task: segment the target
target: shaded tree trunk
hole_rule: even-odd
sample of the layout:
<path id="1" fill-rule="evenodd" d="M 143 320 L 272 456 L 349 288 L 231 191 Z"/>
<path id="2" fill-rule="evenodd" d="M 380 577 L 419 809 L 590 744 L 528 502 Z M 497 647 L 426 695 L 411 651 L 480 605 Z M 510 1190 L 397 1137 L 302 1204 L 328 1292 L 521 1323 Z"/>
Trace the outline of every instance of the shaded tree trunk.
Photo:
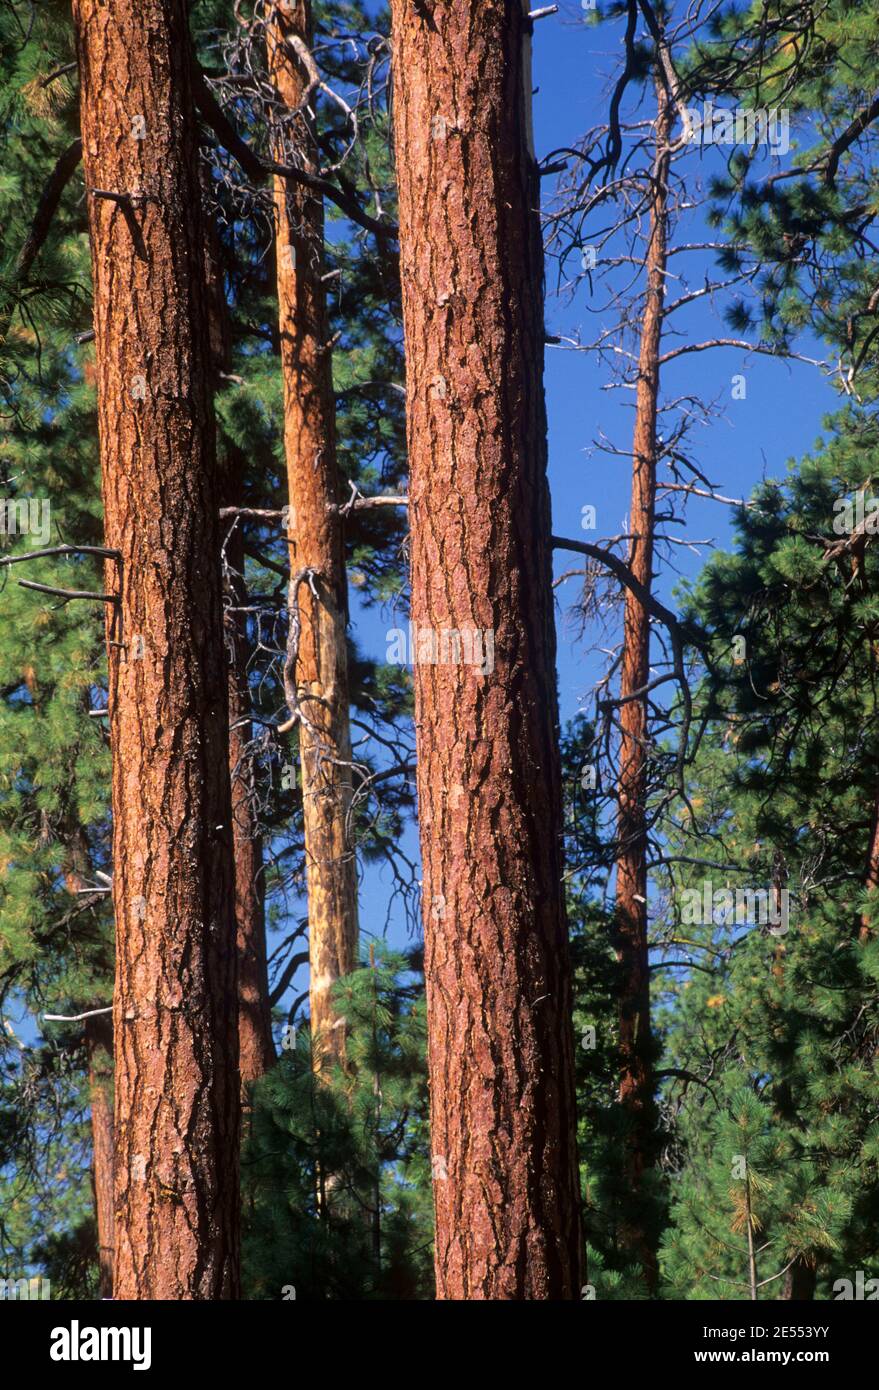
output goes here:
<path id="1" fill-rule="evenodd" d="M 92 1139 L 92 1182 L 98 1249 L 100 1297 L 110 1299 L 113 1295 L 114 1193 L 113 1093 L 113 1037 L 112 1020 L 109 1014 L 88 1016 L 84 1021 L 84 1028 Z M 85 891 L 92 873 L 88 836 L 80 825 L 63 834 L 67 851 L 63 870 L 67 890 L 72 895 Z M 88 1000 L 88 1010 L 103 1007 L 103 1000 Z M 106 973 L 113 969 L 108 950 Z"/>
<path id="2" fill-rule="evenodd" d="M 239 1069 L 243 1102 L 247 1103 L 250 1084 L 270 1069 L 276 1060 L 272 1035 L 267 958 L 263 852 L 250 743 L 253 736 L 248 672 L 252 651 L 245 613 L 237 611 L 247 606 L 244 540 L 240 519 L 224 523 L 222 545 L 225 606 L 224 615 L 229 711 L 229 752 L 238 962 Z M 219 390 L 223 374 L 231 370 L 230 318 L 222 266 L 221 247 L 214 220 L 206 213 L 205 264 L 214 391 Z M 222 507 L 230 508 L 245 505 L 245 461 L 235 444 L 227 439 L 220 450 L 219 470 Z M 207 175 L 202 169 L 202 185 L 206 194 Z"/>
<path id="3" fill-rule="evenodd" d="M 815 1265 L 807 1264 L 803 1259 L 797 1259 L 785 1275 L 782 1299 L 788 1301 L 810 1301 L 814 1299 L 817 1279 L 817 1269 Z"/>
<path id="4" fill-rule="evenodd" d="M 91 1115 L 92 1145 L 92 1173 L 98 1243 L 101 1299 L 110 1299 L 113 1295 L 114 1203 L 113 1084 L 113 1033 L 111 1016 L 105 1014 L 85 1019 L 85 1032 Z"/>
<path id="5" fill-rule="evenodd" d="M 872 813 L 867 857 L 863 878 L 864 887 L 873 895 L 879 887 L 879 796 L 877 796 Z M 868 913 L 863 913 L 859 915 L 858 928 L 858 936 L 862 945 L 869 943 L 873 934 Z"/>
<path id="6" fill-rule="evenodd" d="M 570 1299 L 578 1296 L 581 1258 L 568 940 L 562 884 L 562 828 L 545 415 L 542 378 L 544 327 L 538 180 L 530 135 L 530 33 L 521 0 L 452 1 L 440 5 L 393 0 L 394 92 L 406 360 L 412 542 L 412 603 L 435 1207 L 437 1296 L 442 1299 Z"/>
<path id="7" fill-rule="evenodd" d="M 263 846 L 256 813 L 256 793 L 253 764 L 249 746 L 252 738 L 251 705 L 247 673 L 251 647 L 243 615 L 227 614 L 226 623 L 230 733 L 229 739 L 238 959 L 238 1015 L 241 1093 L 275 1064 L 276 1056 L 272 1035 L 266 943 Z M 245 606 L 247 595 L 243 579 L 244 565 L 243 538 L 237 529 L 225 544 L 224 553 L 228 571 L 227 586 L 232 607 Z M 234 505 L 241 504 L 241 495 L 238 491 Z"/>
<path id="8" fill-rule="evenodd" d="M 298 723 L 308 902 L 311 1024 L 315 1061 L 344 1054 L 344 1034 L 329 995 L 335 982 L 355 968 L 358 944 L 357 869 L 349 822 L 352 788 L 347 647 L 347 594 L 341 518 L 332 509 L 340 503 L 331 350 L 323 275 L 324 213 L 322 201 L 307 190 L 279 178 L 275 181 L 277 273 L 284 396 L 284 439 L 288 479 L 288 535 L 291 572 L 290 611 L 300 611 L 301 629 L 294 679 L 303 718 Z M 309 77 L 295 44 L 311 45 L 311 7 L 307 0 L 284 0 L 268 32 L 269 73 L 288 114 L 272 131 L 275 158 L 316 171 L 318 164 L 313 126 L 307 112 L 299 109 L 309 90 Z M 311 575 L 311 583 L 296 580 L 306 569 Z"/>
<path id="9" fill-rule="evenodd" d="M 618 785 L 618 849 L 616 865 L 616 915 L 617 949 L 622 969 L 619 1024 L 621 1066 L 619 1096 L 628 1123 L 623 1165 L 632 1207 L 620 1231 L 621 1244 L 640 1262 L 649 1290 L 655 1291 L 657 1273 L 655 1243 L 646 1229 L 642 1199 L 643 1176 L 655 1160 L 657 1121 L 650 1010 L 647 892 L 647 860 L 648 704 L 642 692 L 650 679 L 650 617 L 642 602 L 626 589 L 620 693 L 620 761 Z M 656 148 L 646 261 L 647 283 L 639 350 L 633 453 L 629 569 L 648 592 L 652 588 L 655 526 L 659 360 L 662 331 L 667 249 L 668 141 L 671 115 L 663 86 L 657 83 Z"/>
<path id="10" fill-rule="evenodd" d="M 113 779 L 113 899 L 116 923 L 115 1048 L 115 1296 L 119 1299 L 216 1299 L 238 1294 L 238 1149 L 239 1107 L 234 900 L 217 488 L 196 139 L 190 88 L 186 7 L 181 0 L 75 0 L 84 159 L 92 251 L 99 430 L 106 541 L 121 557 L 106 566 L 105 588 L 121 597 L 108 608 L 109 697 Z"/>

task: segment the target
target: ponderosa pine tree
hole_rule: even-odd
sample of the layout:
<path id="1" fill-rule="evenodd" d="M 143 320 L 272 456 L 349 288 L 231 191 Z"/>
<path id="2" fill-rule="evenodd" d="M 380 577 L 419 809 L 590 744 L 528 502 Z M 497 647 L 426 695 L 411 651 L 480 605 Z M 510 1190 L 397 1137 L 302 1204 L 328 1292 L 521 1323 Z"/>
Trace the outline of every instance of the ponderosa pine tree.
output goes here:
<path id="1" fill-rule="evenodd" d="M 756 808 L 771 787 L 765 809 L 754 813 L 761 838 L 778 847 L 799 888 L 805 935 L 782 943 L 783 963 L 772 971 L 772 1014 L 784 1021 L 767 1040 L 758 1067 L 772 1069 L 774 1103 L 818 1162 L 820 1185 L 840 1212 L 851 1181 L 837 1166 L 842 1150 L 847 1153 L 847 1175 L 857 1171 L 857 1200 L 832 1245 L 805 1242 L 785 1282 L 785 1297 L 810 1297 L 833 1269 L 846 1276 L 871 1256 L 869 1229 L 875 1207 L 874 1151 L 863 1138 L 864 1067 L 874 1040 L 875 933 L 879 804 L 876 793 L 877 754 L 866 731 L 872 726 L 876 681 L 875 568 L 869 531 L 853 515 L 871 494 L 877 444 L 871 414 L 877 390 L 875 365 L 874 183 L 879 113 L 875 92 L 875 6 L 839 1 L 823 8 L 778 5 L 766 22 L 747 9 L 731 9 L 702 57 L 706 71 L 749 107 L 780 105 L 804 133 L 781 178 L 763 176 L 754 149 L 737 151 L 725 179 L 715 181 L 716 219 L 730 236 L 729 265 L 736 265 L 743 244 L 757 248 L 767 267 L 762 284 L 762 311 L 772 332 L 815 331 L 829 343 L 838 362 L 837 382 L 856 406 L 834 422 L 831 442 L 801 463 L 785 486 L 764 490 L 741 522 L 739 554 L 710 567 L 699 601 L 727 639 L 737 630 L 747 640 L 747 659 L 728 693 L 735 711 L 734 740 L 750 763 L 739 775 Z M 731 991 L 730 1012 L 741 994 L 742 976 Z"/>
<path id="2" fill-rule="evenodd" d="M 342 1023 L 331 1006 L 333 985 L 355 968 L 358 938 L 357 870 L 350 811 L 353 787 L 347 644 L 347 593 L 337 457 L 331 344 L 324 278 L 324 211 L 321 196 L 280 176 L 275 178 L 276 242 L 281 360 L 284 384 L 284 443 L 288 476 L 289 615 L 298 637 L 293 665 L 284 675 L 293 699 L 290 715 L 298 730 L 307 877 L 311 1023 L 316 1067 L 324 1054 L 338 1057 L 344 1046 Z M 287 0 L 277 7 L 267 32 L 269 74 L 282 104 L 271 136 L 275 160 L 316 173 L 319 165 L 313 113 L 308 109 L 316 91 L 311 72 L 312 18 L 310 0 Z"/>
<path id="3" fill-rule="evenodd" d="M 416 718 L 438 1295 L 442 1299 L 570 1299 L 578 1296 L 581 1258 L 569 960 L 562 877 L 562 829 L 542 364 L 544 331 L 538 173 L 531 138 L 530 24 L 520 0 L 419 5 L 392 3 L 395 133 L 406 354 Z"/>
<path id="4" fill-rule="evenodd" d="M 242 1092 L 275 1063 L 267 959 L 265 873 L 262 830 L 255 810 L 258 802 L 257 778 L 251 748 L 253 730 L 249 678 L 252 649 L 245 616 L 233 610 L 247 606 L 244 541 L 241 526 L 233 523 L 223 544 L 223 563 L 226 580 L 226 648 L 228 664 L 229 752 L 238 954 L 238 996 L 239 1070 Z M 228 505 L 242 505 L 242 462 L 239 451 L 231 441 L 223 440 L 225 490 L 223 500 Z"/>
<path id="5" fill-rule="evenodd" d="M 113 1244 L 112 1096 L 104 1017 L 68 1024 L 42 1023 L 42 1013 L 74 1015 L 111 1003 L 113 948 L 105 886 L 95 876 L 109 867 L 107 760 L 100 724 L 88 715 L 92 704 L 105 705 L 101 611 L 93 604 L 60 604 L 56 597 L 18 587 L 19 578 L 57 588 L 100 589 L 100 561 L 91 554 L 45 555 L 18 565 L 25 553 L 62 539 L 101 545 L 93 390 L 83 375 L 74 336 L 90 322 L 81 286 L 88 276 L 84 212 L 74 164 L 64 161 L 77 135 L 76 103 L 68 66 L 74 53 L 69 13 L 45 9 L 36 17 L 30 43 L 23 45 L 14 13 L 4 10 L 0 24 L 0 77 L 4 183 L 0 216 L 6 233 L 0 295 L 3 299 L 0 378 L 6 383 L 0 464 L 4 498 L 37 511 L 40 532 L 3 535 L 0 764 L 0 1004 L 14 1016 L 27 1009 L 45 1042 L 21 1048 L 17 1063 L 4 1068 L 2 1106 L 16 1117 L 0 1144 L 4 1212 L 17 1215 L 4 1229 L 0 1264 L 8 1268 L 10 1241 L 21 1240 L 22 1264 L 42 1261 L 59 1293 L 96 1293 L 100 1245 L 102 1288 L 109 1293 Z"/>
<path id="6" fill-rule="evenodd" d="M 235 1023 L 236 959 L 219 528 L 202 224 L 186 10 L 178 0 L 100 5 L 85 0 L 75 5 L 84 165 L 92 251 L 96 368 L 107 565 L 110 730 L 113 762 L 113 883 L 117 969 L 114 1002 L 116 1183 L 115 1297 L 205 1299 L 235 1297 L 238 1291 L 238 1043 Z"/>
<path id="7" fill-rule="evenodd" d="M 398 282 L 391 248 L 393 188 L 389 165 L 386 99 L 387 44 L 380 15 L 369 18 L 360 5 L 322 5 L 315 44 L 325 85 L 318 91 L 311 55 L 291 21 L 282 58 L 308 97 L 309 113 L 291 110 L 266 79 L 267 41 L 281 23 L 274 11 L 260 13 L 253 26 L 224 28 L 229 19 L 221 4 L 200 9 L 205 69 L 214 69 L 217 48 L 225 55 L 221 73 L 204 76 L 216 98 L 201 98 L 205 123 L 221 142 L 211 156 L 216 171 L 211 194 L 218 207 L 233 316 L 234 371 L 217 400 L 222 432 L 247 458 L 244 506 L 223 508 L 231 542 L 243 545 L 255 591 L 247 601 L 247 623 L 255 652 L 251 693 L 258 696 L 254 750 L 265 770 L 278 760 L 280 787 L 257 789 L 264 820 L 267 890 L 304 887 L 297 860 L 301 852 L 303 802 L 319 801 L 327 811 L 333 798 L 304 796 L 303 773 L 283 751 L 297 709 L 296 676 L 299 636 L 314 597 L 307 584 L 297 586 L 288 668 L 288 714 L 277 716 L 278 677 L 264 640 L 288 618 L 272 575 L 289 572 L 289 546 L 278 547 L 277 526 L 292 520 L 293 508 L 279 509 L 276 461 L 288 473 L 284 447 L 259 465 L 250 457 L 253 436 L 270 445 L 285 416 L 277 387 L 288 374 L 275 365 L 284 347 L 278 327 L 275 240 L 262 189 L 280 136 L 288 137 L 290 160 L 273 191 L 292 190 L 284 206 L 295 210 L 337 184 L 345 207 L 355 207 L 354 186 L 364 182 L 382 198 L 383 222 L 369 224 L 381 243 L 378 256 L 363 240 L 364 226 L 336 224 L 326 248 L 303 224 L 293 227 L 323 255 L 327 268 L 314 289 L 325 301 L 332 288 L 332 311 L 324 338 L 340 345 L 328 364 L 315 358 L 315 382 L 335 389 L 334 443 L 337 472 L 364 492 L 386 491 L 403 475 L 404 453 Z M 409 745 L 387 721 L 409 703 L 406 678 L 356 657 L 349 681 L 360 724 L 357 763 L 340 769 L 333 759 L 319 759 L 323 779 L 340 776 L 349 808 L 345 821 L 349 859 L 356 840 L 362 853 L 397 859 L 397 808 L 412 801 L 407 785 L 381 776 L 380 807 L 370 788 L 374 749 L 400 748 L 397 777 L 408 774 Z M 366 606 L 388 598 L 400 589 L 404 512 L 398 500 L 370 497 L 331 519 L 356 565 L 353 579 Z M 308 924 L 302 920 L 273 963 L 273 997 L 277 1000 L 301 962 L 296 943 Z M 314 191 L 295 176 L 303 138 L 311 149 L 309 169 L 317 168 L 318 152 L 334 177 Z M 341 92 L 360 82 L 367 71 L 376 88 L 354 117 L 340 98 L 329 99 L 330 85 Z M 289 245 L 280 263 L 290 292 L 297 277 L 286 275 L 302 248 Z M 312 418 L 328 418 L 333 399 L 310 411 Z M 259 592 L 267 578 L 276 591 L 267 601 Z M 407 861 L 398 879 L 403 894 L 411 867 Z M 340 490 L 313 483 L 338 501 Z M 283 736 L 277 742 L 267 726 L 277 723 Z M 220 27 L 203 29 L 207 11 Z M 369 733 L 375 720 L 390 736 Z M 290 1006 L 296 1014 L 304 1000 L 300 992 Z M 339 717 L 347 721 L 347 701 L 340 701 Z"/>
<path id="8" fill-rule="evenodd" d="M 85 894 L 96 870 L 110 871 L 104 723 L 87 712 L 107 705 L 99 607 L 23 592 L 14 581 L 19 575 L 57 587 L 102 588 L 93 556 L 36 559 L 10 571 L 2 601 L 3 624 L 17 638 L 4 644 L 4 766 L 17 769 L 2 790 L 3 883 L 0 898 L 0 942 L 3 997 L 11 1008 L 77 1014 L 112 998 L 112 943 L 105 887 Z M 79 179 L 69 178 L 26 281 L 9 276 L 12 333 L 3 347 L 15 388 L 15 414 L 4 430 L 2 455 L 11 497 L 49 494 L 54 537 L 98 544 L 102 540 L 91 353 L 73 337 L 90 326 L 84 246 L 85 207 Z M 278 581 L 254 557 L 265 552 L 281 564 L 287 555 L 272 528 L 224 520 L 225 573 L 252 615 L 230 614 L 239 661 L 230 664 L 230 746 L 233 777 L 236 889 L 245 895 L 251 922 L 262 878 L 252 871 L 254 815 L 269 838 L 263 875 L 274 898 L 302 879 L 300 797 L 273 780 L 259 732 L 278 713 L 279 685 L 257 649 L 250 691 L 243 679 L 250 642 L 267 632 L 252 616 L 255 606 L 273 601 L 259 594 L 267 575 L 280 603 Z M 86 1024 L 50 1024 L 44 1030 L 52 1045 L 38 1058 L 25 1053 L 20 1088 L 10 1068 L 8 1097 L 19 1116 L 0 1159 L 11 1175 L 3 1196 L 32 1217 L 15 1223 L 17 1235 L 30 1228 L 27 1263 L 43 1248 L 57 1288 L 85 1294 L 97 1290 L 98 1225 L 76 1218 L 68 1189 L 77 1186 L 83 1147 L 81 1116 L 63 1110 L 62 1066 L 84 1070 Z M 251 325 L 269 340 L 276 315 L 274 285 L 264 273 L 259 217 L 246 227 L 221 213 L 223 273 L 228 276 L 233 355 L 211 335 L 216 364 L 223 372 L 215 402 L 222 422 L 218 443 L 223 477 L 242 492 L 223 494 L 226 502 L 274 507 L 284 492 L 273 454 L 283 417 L 277 358 L 252 351 Z M 32 43 L 23 47 L 12 15 L 8 46 L 0 32 L 0 48 L 14 68 L 5 87 L 3 220 L 9 231 L 7 264 L 15 271 L 49 172 L 77 132 L 75 80 L 66 69 L 73 55 L 70 16 L 40 14 Z M 337 364 L 341 423 L 338 449 L 345 468 L 369 493 L 393 480 L 402 452 L 399 346 L 384 330 L 384 286 L 371 257 L 336 239 L 332 258 L 345 266 L 345 293 L 337 313 L 345 328 L 346 353 Z M 393 512 L 385 510 L 350 516 L 347 529 L 363 583 L 384 593 L 397 586 Z M 363 718 L 373 719 L 391 698 L 399 707 L 405 683 L 361 661 L 356 669 Z M 397 837 L 399 797 L 382 782 L 382 814 L 367 829 L 365 852 L 385 854 Z M 265 1065 L 266 994 L 261 987 L 249 994 L 259 1013 L 256 1033 L 246 1026 L 254 1011 L 241 1010 L 242 1073 L 246 1074 L 250 1037 L 256 1075 Z M 43 1090 L 55 1089 L 59 1143 L 42 1144 L 44 1111 L 21 1106 L 20 1098 L 35 1095 L 34 1070 L 48 1057 Z M 289 989 L 300 923 L 274 959 L 274 998 L 294 1011 L 303 1001 Z M 71 830 L 86 830 L 90 848 L 75 880 L 66 868 Z M 100 1160 L 107 1146 L 95 1141 L 91 1157 L 96 1192 L 109 1190 Z M 82 1087 L 71 1086 L 71 1106 L 89 1095 L 86 1071 Z M 248 743 L 250 703 L 257 715 L 254 740 Z M 221 276 L 215 266 L 208 279 L 222 298 Z M 226 184 L 212 181 L 211 202 L 223 195 Z M 92 1118 L 103 1126 L 110 1116 L 98 1106 Z M 4 1247 L 8 1268 L 23 1260 Z M 60 1184 L 48 1178 L 61 1168 L 69 1176 Z M 194 22 L 204 37 L 204 6 Z M 71 1152 L 58 1157 L 62 1136 Z"/>
<path id="9" fill-rule="evenodd" d="M 651 1168 L 655 1156 L 657 1124 L 652 1057 L 648 915 L 648 786 L 651 617 L 641 597 L 626 589 L 620 687 L 620 731 L 616 881 L 616 928 L 622 973 L 620 983 L 620 1101 L 630 1121 L 625 1140 L 625 1173 L 630 1186 L 633 1213 L 637 1213 L 646 1168 Z M 629 569 L 644 592 L 650 593 L 653 583 L 657 485 L 657 428 L 668 249 L 670 140 L 673 117 L 670 97 L 658 72 L 656 76 L 655 154 L 650 191 L 645 269 L 646 285 L 639 347 L 632 463 Z M 656 1251 L 637 1214 L 621 1233 L 622 1241 L 642 1264 L 649 1290 L 656 1288 Z"/>
<path id="10" fill-rule="evenodd" d="M 268 983 L 263 845 L 257 812 L 258 794 L 251 744 L 253 731 L 249 678 L 253 653 L 247 623 L 246 553 L 240 516 L 232 515 L 224 525 L 222 541 L 222 567 L 224 582 L 224 618 L 229 714 L 229 767 L 231 783 L 232 828 L 238 960 L 238 992 L 239 1070 L 243 1099 L 250 1085 L 275 1062 Z M 205 233 L 205 266 L 215 407 L 231 368 L 231 318 L 219 236 L 209 198 L 209 183 L 203 170 Z M 221 429 L 217 434 L 222 512 L 244 506 L 247 467 L 241 447 Z"/>
<path id="11" fill-rule="evenodd" d="M 626 1180 L 621 1191 L 619 1243 L 640 1261 L 648 1287 L 655 1288 L 658 1217 L 655 1165 L 661 1146 L 655 1065 L 658 1049 L 651 1018 L 650 993 L 652 938 L 649 863 L 661 851 L 658 824 L 681 782 L 692 725 L 688 716 L 679 620 L 656 599 L 656 561 L 675 543 L 667 528 L 682 523 L 690 495 L 715 496 L 716 490 L 690 452 L 689 434 L 695 419 L 707 425 L 718 407 L 701 398 L 675 362 L 680 356 L 729 349 L 782 354 L 790 352 L 784 329 L 772 324 L 749 339 L 707 329 L 700 312 L 710 300 L 724 306 L 724 317 L 741 330 L 751 322 L 745 310 L 762 267 L 746 238 L 733 256 L 705 237 L 700 172 L 694 164 L 714 157 L 692 122 L 690 108 L 699 96 L 715 96 L 711 72 L 693 60 L 714 33 L 711 19 L 653 9 L 648 0 L 629 0 L 610 9 L 608 17 L 624 24 L 623 51 L 606 122 L 584 135 L 550 212 L 550 241 L 564 268 L 575 248 L 583 256 L 577 280 L 601 306 L 602 324 L 593 341 L 574 345 L 610 363 L 615 379 L 634 395 L 635 419 L 631 451 L 600 443 L 603 452 L 632 457 L 631 505 L 627 535 L 599 544 L 556 537 L 556 546 L 585 554 L 624 589 L 622 633 L 608 680 L 619 666 L 619 695 L 608 698 L 606 680 L 596 685 L 596 746 L 614 758 L 612 797 L 600 796 L 616 823 L 615 885 L 617 946 L 621 966 L 619 1060 Z M 673 680 L 683 698 L 670 714 L 657 691 Z M 596 601 L 596 571 L 587 577 L 585 614 Z M 677 729 L 678 747 L 656 735 Z M 628 544 L 625 560 L 613 549 L 621 540 Z M 607 328 L 603 316 L 610 305 L 615 322 Z M 677 390 L 659 390 L 677 375 Z"/>

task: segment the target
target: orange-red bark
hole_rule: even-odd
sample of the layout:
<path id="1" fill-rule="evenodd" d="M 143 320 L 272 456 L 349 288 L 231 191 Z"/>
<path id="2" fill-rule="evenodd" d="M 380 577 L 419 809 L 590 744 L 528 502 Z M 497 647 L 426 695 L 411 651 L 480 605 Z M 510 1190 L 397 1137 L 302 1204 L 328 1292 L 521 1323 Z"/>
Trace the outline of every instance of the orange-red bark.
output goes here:
<path id="1" fill-rule="evenodd" d="M 392 3 L 395 114 L 411 480 L 412 614 L 416 631 L 433 634 L 442 662 L 429 665 L 425 641 L 414 654 L 436 1234 L 436 1292 L 441 1299 L 570 1299 L 578 1296 L 581 1260 L 568 944 L 562 881 L 562 834 L 545 415 L 542 378 L 544 330 L 538 176 L 530 142 L 529 26 L 520 0 L 415 4 Z"/>

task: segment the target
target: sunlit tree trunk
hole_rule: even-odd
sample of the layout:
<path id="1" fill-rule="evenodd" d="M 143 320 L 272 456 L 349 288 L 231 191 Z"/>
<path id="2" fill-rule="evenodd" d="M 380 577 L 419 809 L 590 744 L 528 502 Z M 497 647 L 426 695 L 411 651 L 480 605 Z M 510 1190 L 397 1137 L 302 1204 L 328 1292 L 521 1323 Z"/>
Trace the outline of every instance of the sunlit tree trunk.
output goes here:
<path id="1" fill-rule="evenodd" d="M 618 790 L 618 849 L 616 865 L 616 913 L 617 947 L 621 965 L 620 1027 L 620 1101 L 628 1119 L 623 1164 L 629 1192 L 631 1218 L 624 1223 L 620 1239 L 642 1266 L 649 1289 L 656 1288 L 656 1252 L 642 1220 L 641 1192 L 644 1174 L 654 1162 L 657 1123 L 650 1009 L 648 931 L 648 837 L 647 804 L 649 727 L 646 689 L 650 668 L 650 616 L 638 597 L 626 589 L 619 713 L 621 732 Z M 646 259 L 646 291 L 640 337 L 633 449 L 629 568 L 644 590 L 652 589 L 656 498 L 657 420 L 668 229 L 668 142 L 671 118 L 665 89 L 657 83 L 656 143 Z"/>
<path id="2" fill-rule="evenodd" d="M 91 238 L 99 431 L 106 542 L 120 557 L 106 565 L 105 588 L 120 598 L 107 606 L 113 826 L 113 900 L 116 927 L 115 1042 L 115 1298 L 120 1299 L 218 1299 L 238 1296 L 239 1272 L 237 973 L 228 752 L 228 708 L 223 638 L 218 509 L 196 134 L 191 97 L 186 5 L 177 0 L 75 0 L 84 165 Z"/>
<path id="3" fill-rule="evenodd" d="M 392 0 L 394 101 L 407 376 L 418 792 L 422 859 L 438 1298 L 447 1299 L 570 1299 L 578 1296 L 581 1261 L 569 956 L 562 882 L 562 829 L 543 369 L 543 264 L 537 171 L 530 139 L 531 83 L 528 23 L 520 0 L 423 4 Z"/>
<path id="4" fill-rule="evenodd" d="M 344 1053 L 344 1032 L 330 996 L 335 982 L 355 968 L 358 944 L 357 870 L 349 816 L 352 788 L 347 647 L 347 592 L 341 520 L 335 509 L 340 500 L 336 447 L 332 360 L 324 281 L 324 210 L 320 197 L 286 179 L 275 180 L 277 273 L 284 396 L 284 442 L 287 465 L 289 512 L 288 533 L 291 576 L 290 608 L 301 616 L 301 632 L 294 680 L 303 718 L 298 724 L 308 903 L 311 1025 L 315 1062 Z M 311 49 L 311 7 L 307 0 L 283 0 L 268 31 L 269 72 L 286 113 L 271 133 L 276 160 L 315 171 L 318 161 L 312 119 L 302 107 L 310 82 L 299 44 Z M 309 581 L 295 580 L 307 570 Z"/>

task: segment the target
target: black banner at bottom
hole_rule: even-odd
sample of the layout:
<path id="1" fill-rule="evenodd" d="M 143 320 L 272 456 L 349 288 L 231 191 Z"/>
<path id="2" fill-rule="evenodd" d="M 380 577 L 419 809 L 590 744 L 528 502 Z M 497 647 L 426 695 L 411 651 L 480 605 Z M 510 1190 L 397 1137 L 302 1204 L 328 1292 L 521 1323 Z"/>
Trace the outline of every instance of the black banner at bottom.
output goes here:
<path id="1" fill-rule="evenodd" d="M 464 1305 L 393 1303 L 304 1303 L 291 1298 L 279 1302 L 201 1303 L 91 1302 L 0 1300 L 0 1323 L 7 1355 L 23 1355 L 26 1367 L 61 1385 L 73 1375 L 100 1379 L 103 1373 L 173 1376 L 186 1384 L 218 1369 L 227 1378 L 244 1373 L 301 1375 L 310 1356 L 321 1354 L 334 1380 L 350 1368 L 377 1377 L 415 1376 L 424 1368 L 433 1378 L 444 1361 L 468 1378 L 485 1367 L 494 1379 L 508 1364 L 519 1379 L 527 1373 L 523 1357 L 540 1361 L 548 1372 L 561 1355 L 579 1360 L 585 1374 L 603 1356 L 621 1371 L 664 1375 L 686 1367 L 710 1379 L 717 1370 L 769 1366 L 782 1373 L 814 1366 L 834 1375 L 873 1364 L 879 1322 L 872 1298 L 810 1303 L 691 1302 L 583 1302 L 550 1306 L 533 1304 L 509 1321 L 510 1308 L 458 1311 Z"/>

